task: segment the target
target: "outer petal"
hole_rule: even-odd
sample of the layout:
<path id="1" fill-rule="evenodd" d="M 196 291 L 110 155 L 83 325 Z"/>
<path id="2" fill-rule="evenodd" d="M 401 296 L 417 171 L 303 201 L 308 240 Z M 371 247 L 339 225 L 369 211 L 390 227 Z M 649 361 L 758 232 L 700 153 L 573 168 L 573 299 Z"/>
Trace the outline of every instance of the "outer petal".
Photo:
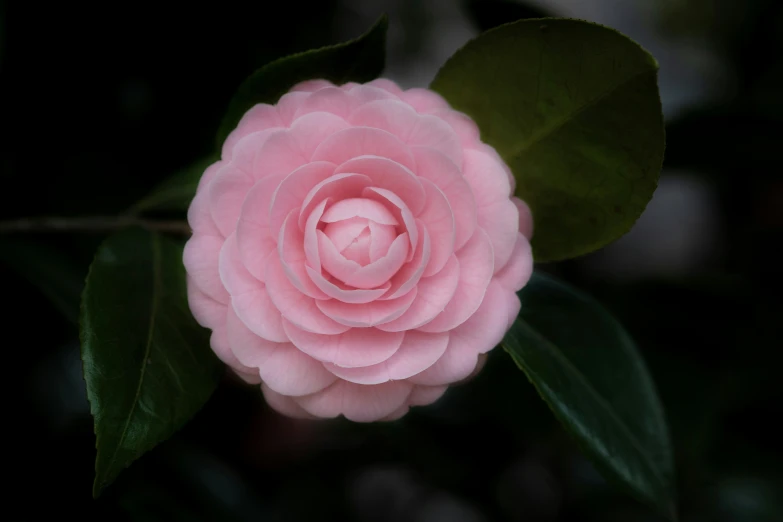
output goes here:
<path id="1" fill-rule="evenodd" d="M 382 89 L 396 96 L 402 94 L 403 90 L 394 82 L 385 78 L 379 78 L 367 83 L 367 85 Z"/>
<path id="2" fill-rule="evenodd" d="M 199 289 L 192 279 L 191 275 L 187 275 L 187 294 L 189 307 L 193 314 L 195 319 L 201 326 L 212 329 L 216 328 L 225 321 L 226 311 L 226 304 L 221 303 L 213 299 Z"/>
<path id="3" fill-rule="evenodd" d="M 304 419 L 315 419 L 316 417 L 308 413 L 291 397 L 280 394 L 272 390 L 267 386 L 262 384 L 261 389 L 268 405 L 279 413 L 293 418 Z"/>
<path id="4" fill-rule="evenodd" d="M 514 249 L 510 261 L 496 275 L 494 279 L 505 288 L 514 292 L 521 290 L 530 278 L 533 271 L 533 261 L 531 247 L 526 237 L 520 233 L 517 238 Z"/>
<path id="5" fill-rule="evenodd" d="M 428 89 L 420 88 L 413 88 L 405 91 L 400 95 L 401 99 L 412 106 L 418 112 L 424 114 L 433 112 L 439 109 L 450 108 L 448 103 L 438 94 Z"/>
<path id="6" fill-rule="evenodd" d="M 231 158 L 233 147 L 244 137 L 252 133 L 272 128 L 283 127 L 283 122 L 274 106 L 267 104 L 257 104 L 245 113 L 238 124 L 236 129 L 231 132 L 224 142 L 222 149 L 222 156 L 225 160 Z"/>
<path id="7" fill-rule="evenodd" d="M 221 303 L 228 303 L 228 294 L 221 281 L 218 268 L 219 253 L 224 241 L 222 237 L 194 235 L 188 240 L 183 250 L 183 261 L 185 268 L 191 279 L 206 295 Z"/>
<path id="8" fill-rule="evenodd" d="M 188 223 L 194 234 L 203 235 L 209 235 L 223 237 L 212 219 L 209 204 L 209 191 L 205 188 L 197 191 L 188 209 L 187 217 Z"/>
<path id="9" fill-rule="evenodd" d="M 414 386 L 405 381 L 394 381 L 373 386 L 365 386 L 338 380 L 335 384 L 318 393 L 297 398 L 296 402 L 307 412 L 318 417 L 335 417 L 341 414 L 350 420 L 360 422 L 369 422 L 379 420 L 391 414 L 404 405 Z"/>
<path id="10" fill-rule="evenodd" d="M 365 175 L 372 180 L 372 186 L 386 189 L 400 197 L 415 216 L 419 214 L 425 205 L 427 196 L 423 187 L 416 175 L 408 168 L 388 158 L 376 156 L 365 155 L 350 159 L 341 164 L 335 169 L 335 173 L 356 173 Z"/>
<path id="11" fill-rule="evenodd" d="M 231 368 L 231 370 L 246 382 L 253 384 L 257 384 L 261 382 L 257 369 L 246 367 L 238 361 L 230 347 L 227 337 L 227 329 L 224 323 L 218 328 L 213 331 L 210 340 L 210 345 L 213 351 L 221 361 Z"/>
<path id="12" fill-rule="evenodd" d="M 335 300 L 325 301 L 317 301 L 318 308 L 325 314 L 339 323 L 353 327 L 368 327 L 385 324 L 399 317 L 410 307 L 416 296 L 417 290 L 415 288 L 401 297 L 394 299 L 376 301 L 365 304 L 350 304 Z"/>
<path id="13" fill-rule="evenodd" d="M 382 130 L 366 127 L 352 127 L 335 133 L 330 136 L 319 145 L 312 157 L 313 161 L 323 160 L 331 162 L 339 165 L 354 157 L 369 155 L 385 157 L 400 164 L 415 172 L 415 162 L 409 148 L 398 138 L 392 134 Z"/>
<path id="14" fill-rule="evenodd" d="M 427 199 L 426 205 L 417 218 L 422 222 L 427 229 L 432 242 L 431 246 L 432 250 L 430 261 L 424 272 L 424 277 L 435 274 L 441 270 L 454 253 L 455 235 L 455 224 L 454 215 L 448 201 L 442 191 L 431 181 L 423 179 L 422 184 L 425 188 Z"/>
<path id="15" fill-rule="evenodd" d="M 439 385 L 452 383 L 464 379 L 470 375 L 476 367 L 479 354 L 487 352 L 499 344 L 508 329 L 508 314 L 506 309 L 508 302 L 506 298 L 507 291 L 502 288 L 497 282 L 493 281 L 490 285 L 484 299 L 476 313 L 464 323 L 450 332 L 450 342 L 445 354 L 431 367 L 410 379 L 413 383 L 428 385 Z"/>
<path id="16" fill-rule="evenodd" d="M 281 261 L 275 255 L 267 266 L 267 289 L 272 302 L 285 318 L 300 328 L 314 333 L 331 335 L 345 332 L 350 328 L 340 324 L 331 319 L 318 309 L 315 300 L 303 294 L 291 284 L 283 269 Z"/>
<path id="17" fill-rule="evenodd" d="M 227 237 L 236 228 L 242 204 L 253 183 L 252 178 L 246 173 L 231 166 L 227 165 L 220 170 L 206 188 L 209 194 L 210 212 L 217 227 L 223 236 Z"/>
<path id="18" fill-rule="evenodd" d="M 284 324 L 289 337 L 296 347 L 309 356 L 320 361 L 332 363 L 344 367 L 366 366 L 376 364 L 386 360 L 398 350 L 403 340 L 404 334 L 383 332 L 373 328 L 354 328 L 337 335 L 325 335 L 315 334 L 305 331 L 286 321 Z"/>
<path id="19" fill-rule="evenodd" d="M 448 387 L 446 386 L 430 386 L 416 385 L 409 397 L 408 401 L 411 406 L 421 406 L 431 404 L 440 398 L 446 391 Z"/>
<path id="20" fill-rule="evenodd" d="M 266 288 L 260 281 L 253 290 L 232 297 L 231 304 L 236 314 L 251 331 L 262 338 L 275 342 L 286 342 L 288 339 L 283 329 L 281 313 L 274 305 L 270 298 Z"/>
<path id="21" fill-rule="evenodd" d="M 296 223 L 298 209 L 294 209 L 289 214 L 280 230 L 278 245 L 278 252 L 285 272 L 290 282 L 303 293 L 315 299 L 326 299 L 330 298 L 313 281 L 307 273 L 305 267 L 306 258 L 304 241 L 305 241 L 304 233 L 299 229 Z"/>
<path id="22" fill-rule="evenodd" d="M 476 311 L 482 300 L 493 274 L 493 260 L 492 247 L 488 236 L 479 228 L 471 239 L 457 254 L 460 265 L 460 280 L 454 296 L 442 313 L 437 316 L 434 320 L 419 328 L 423 331 L 432 332 L 448 331 L 463 323 Z"/>
<path id="23" fill-rule="evenodd" d="M 293 209 L 301 207 L 305 199 L 312 189 L 333 175 L 335 165 L 328 162 L 317 161 L 303 165 L 292 172 L 283 179 L 277 187 L 271 201 L 270 212 L 270 229 L 274 231 L 280 230 L 286 217 Z"/>
<path id="24" fill-rule="evenodd" d="M 459 282 L 460 267 L 456 257 L 452 255 L 451 259 L 441 271 L 431 277 L 420 279 L 417 288 L 417 296 L 408 310 L 397 319 L 378 326 L 378 328 L 387 331 L 403 331 L 417 328 L 429 322 L 442 312 L 453 298 Z"/>
<path id="25" fill-rule="evenodd" d="M 419 373 L 431 366 L 443 355 L 447 347 L 449 337 L 449 333 L 430 334 L 414 331 L 408 331 L 399 349 L 388 359 L 381 363 L 371 366 L 347 368 L 328 363 L 324 366 L 333 374 L 345 380 L 359 384 L 365 384 L 372 385 L 394 380 L 402 380 Z"/>
<path id="26" fill-rule="evenodd" d="M 280 98 L 277 104 L 278 111 L 285 126 L 290 126 L 297 111 L 311 95 L 309 93 L 298 91 L 293 91 L 285 94 Z"/>
<path id="27" fill-rule="evenodd" d="M 478 224 L 490 237 L 495 255 L 495 268 L 498 270 L 506 264 L 512 253 L 519 225 L 519 218 L 517 208 L 509 198 L 511 190 L 508 179 L 501 163 L 483 152 L 472 150 L 465 150 L 464 176 L 472 188 L 476 200 L 478 212 Z"/>
<path id="28" fill-rule="evenodd" d="M 242 206 L 236 232 L 240 257 L 248 270 L 256 279 L 263 281 L 265 277 L 266 267 L 264 262 L 272 251 L 276 250 L 277 231 L 273 232 L 269 225 L 269 212 L 271 205 L 272 196 L 282 177 L 270 176 L 259 181 L 249 191 Z"/>
<path id="29" fill-rule="evenodd" d="M 296 139 L 305 157 L 309 160 L 319 145 L 329 136 L 338 131 L 348 128 L 349 124 L 342 118 L 329 112 L 318 111 L 320 112 L 312 112 L 297 117 L 294 121 L 291 127 L 291 133 Z"/>
<path id="30" fill-rule="evenodd" d="M 328 86 L 311 94 L 301 105 L 297 110 L 294 116 L 295 120 L 306 114 L 317 112 L 327 112 L 344 119 L 350 114 L 357 102 L 351 99 L 350 95 L 340 88 L 332 86 Z"/>
<path id="31" fill-rule="evenodd" d="M 519 198 L 514 197 L 510 199 L 515 205 L 519 213 L 519 231 L 529 240 L 533 237 L 534 226 L 532 212 L 527 204 Z"/>
<path id="32" fill-rule="evenodd" d="M 477 213 L 476 204 L 472 190 L 463 176 L 458 166 L 447 157 L 438 151 L 427 147 L 414 147 L 412 150 L 417 163 L 419 177 L 420 176 L 431 181 L 441 189 L 448 200 L 454 214 L 455 226 L 455 250 L 460 249 L 472 236 L 477 225 Z"/>
<path id="33" fill-rule="evenodd" d="M 307 80 L 299 83 L 293 86 L 289 91 L 297 91 L 313 93 L 322 89 L 329 88 L 333 88 L 334 84 L 328 80 L 322 79 L 315 79 L 313 80 Z"/>
<path id="34" fill-rule="evenodd" d="M 473 148 L 480 140 L 480 132 L 477 125 L 470 117 L 463 113 L 450 109 L 440 108 L 429 113 L 436 116 L 447 122 L 458 135 L 461 145 L 465 148 Z"/>
<path id="35" fill-rule="evenodd" d="M 222 283 L 230 295 L 236 296 L 248 292 L 254 291 L 261 287 L 260 282 L 251 275 L 242 262 L 239 251 L 236 238 L 236 233 L 232 233 L 226 240 L 221 249 L 219 257 L 219 272 Z"/>

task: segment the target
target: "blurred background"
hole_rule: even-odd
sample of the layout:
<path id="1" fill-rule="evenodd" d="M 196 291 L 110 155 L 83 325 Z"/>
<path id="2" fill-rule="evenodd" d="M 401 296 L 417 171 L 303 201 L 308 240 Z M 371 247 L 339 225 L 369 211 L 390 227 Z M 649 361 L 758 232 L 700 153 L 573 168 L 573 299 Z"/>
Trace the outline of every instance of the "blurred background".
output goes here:
<path id="1" fill-rule="evenodd" d="M 426 86 L 444 61 L 467 40 L 487 28 L 523 17 L 558 16 L 586 19 L 614 27 L 644 45 L 660 61 L 660 85 L 667 126 L 667 152 L 659 190 L 631 233 L 597 254 L 544 267 L 590 293 L 618 316 L 641 346 L 667 409 L 676 454 L 682 522 L 783 521 L 782 335 L 783 309 L 780 245 L 783 238 L 783 6 L 781 0 L 450 0 L 294 0 L 274 3 L 225 1 L 175 8 L 160 2 L 76 3 L 0 2 L 0 220 L 42 215 L 80 216 L 121 213 L 163 178 L 212 152 L 217 125 L 235 88 L 252 70 L 278 56 L 356 37 L 384 11 L 390 16 L 387 75 L 405 87 Z M 0 236 L 0 287 L 3 291 L 4 475 L 8 483 L 1 518 L 16 521 L 45 520 L 55 514 L 84 520 L 159 521 L 553 522 L 557 521 L 654 522 L 659 518 L 606 483 L 582 456 L 502 350 L 495 350 L 480 377 L 450 390 L 442 400 L 391 424 L 357 425 L 338 420 L 312 423 L 284 419 L 267 408 L 257 391 L 226 378 L 210 402 L 184 430 L 133 465 L 95 502 L 91 497 L 95 444 L 79 359 L 76 318 L 80 287 L 101 235 Z"/>

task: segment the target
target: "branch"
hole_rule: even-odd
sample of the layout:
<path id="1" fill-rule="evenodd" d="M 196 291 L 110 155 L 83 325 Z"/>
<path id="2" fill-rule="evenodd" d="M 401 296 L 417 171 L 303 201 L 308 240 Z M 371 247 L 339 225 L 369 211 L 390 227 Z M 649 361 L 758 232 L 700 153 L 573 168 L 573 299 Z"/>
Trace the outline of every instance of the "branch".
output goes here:
<path id="1" fill-rule="evenodd" d="M 0 234 L 15 233 L 40 233 L 63 232 L 100 233 L 136 226 L 160 232 L 168 232 L 189 235 L 191 230 L 187 222 L 183 220 L 174 220 L 162 221 L 143 219 L 133 216 L 92 216 L 75 218 L 59 217 L 44 217 L 22 218 L 0 222 Z"/>

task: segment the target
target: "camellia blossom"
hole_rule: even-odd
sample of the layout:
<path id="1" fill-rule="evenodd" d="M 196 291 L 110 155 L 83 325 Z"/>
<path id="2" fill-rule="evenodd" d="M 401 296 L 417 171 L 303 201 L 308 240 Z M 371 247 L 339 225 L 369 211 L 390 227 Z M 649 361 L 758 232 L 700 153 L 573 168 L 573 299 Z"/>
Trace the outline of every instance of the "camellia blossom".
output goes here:
<path id="1" fill-rule="evenodd" d="M 493 148 L 480 141 L 478 127 L 465 115 L 452 109 L 442 97 L 427 89 L 402 90 L 390 80 L 381 79 L 365 84 L 348 83 L 339 87 L 320 79 L 296 85 L 274 105 L 258 104 L 249 110 L 223 144 L 222 159 L 205 170 L 187 215 L 193 233 L 184 250 L 190 308 L 200 324 L 212 330 L 211 345 L 218 357 L 247 382 L 260 383 L 267 402 L 279 412 L 296 417 L 334 417 L 340 415 L 355 421 L 392 420 L 405 414 L 411 406 L 433 403 L 451 385 L 476 371 L 478 358 L 499 343 L 521 308 L 516 294 L 530 278 L 533 262 L 529 241 L 533 222 L 527 205 L 513 196 L 515 181 L 510 171 Z"/>

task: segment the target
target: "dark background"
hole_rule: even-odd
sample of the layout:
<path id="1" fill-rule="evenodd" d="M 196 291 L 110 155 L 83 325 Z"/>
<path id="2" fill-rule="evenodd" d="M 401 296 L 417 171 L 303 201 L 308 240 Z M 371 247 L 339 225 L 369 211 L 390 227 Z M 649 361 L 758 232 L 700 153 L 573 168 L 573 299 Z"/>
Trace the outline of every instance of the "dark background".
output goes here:
<path id="1" fill-rule="evenodd" d="M 266 408 L 259 393 L 227 378 L 201 413 L 179 434 L 138 461 L 96 502 L 91 497 L 95 442 L 79 363 L 77 329 L 61 311 L 76 310 L 80 285 L 101 235 L 58 234 L 0 237 L 0 286 L 3 292 L 3 454 L 4 496 L 1 518 L 21 521 L 68 517 L 86 520 L 303 521 L 657 521 L 655 515 L 606 484 L 561 430 L 526 380 L 500 349 L 494 351 L 484 372 L 473 382 L 454 388 L 433 407 L 420 408 L 394 424 L 357 425 L 342 421 L 307 423 L 283 418 Z M 667 408 L 676 453 L 681 520 L 689 522 L 783 521 L 783 477 L 781 383 L 783 308 L 780 245 L 783 235 L 783 4 L 778 0 L 624 0 L 546 1 L 547 13 L 609 23 L 644 44 L 661 62 L 661 89 L 667 121 L 667 151 L 660 189 L 631 234 L 599 253 L 546 268 L 593 294 L 622 320 L 641 347 Z M 211 152 L 217 125 L 235 88 L 252 70 L 275 57 L 357 36 L 384 10 L 390 17 L 388 76 L 407 87 L 426 86 L 444 59 L 481 29 L 526 16 L 540 16 L 543 2 L 453 1 L 292 0 L 285 2 L 221 2 L 175 9 L 162 3 L 70 3 L 0 2 L 0 220 L 42 215 L 78 216 L 120 213 L 166 176 Z M 72 293 L 55 307 L 44 295 L 48 283 Z"/>

